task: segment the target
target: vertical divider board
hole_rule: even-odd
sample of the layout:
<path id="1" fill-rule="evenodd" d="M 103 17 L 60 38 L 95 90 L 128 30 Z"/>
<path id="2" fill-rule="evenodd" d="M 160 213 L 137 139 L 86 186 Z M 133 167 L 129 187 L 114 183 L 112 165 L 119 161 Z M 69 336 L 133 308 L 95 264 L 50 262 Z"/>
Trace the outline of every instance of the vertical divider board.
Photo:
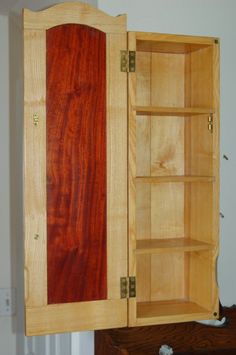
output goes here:
<path id="1" fill-rule="evenodd" d="M 136 112 L 132 109 L 135 105 L 136 101 L 136 73 L 129 73 L 128 78 L 128 237 L 129 235 L 128 244 L 128 270 L 129 276 L 136 276 L 137 265 L 135 252 L 136 246 L 136 198 L 137 200 L 136 191 L 136 185 L 135 180 L 137 167 L 136 166 Z M 128 303 L 128 325 L 132 326 L 136 325 L 136 311 L 136 298 L 129 298 Z M 132 51 L 136 51 L 136 38 L 135 33 L 129 31 L 128 36 L 128 50 Z"/>
<path id="2" fill-rule="evenodd" d="M 136 176 L 151 176 L 151 121 L 149 116 L 140 116 L 136 115 L 136 140 L 139 144 L 136 144 Z M 139 240 L 148 239 L 151 234 L 151 184 L 140 184 L 136 183 L 135 187 L 136 191 L 136 239 Z M 151 64 L 152 62 L 151 53 L 139 52 L 136 51 L 136 102 L 145 106 L 149 106 L 151 102 Z M 139 255 L 137 258 L 136 270 L 137 288 L 137 302 L 141 302 L 147 299 L 151 299 L 151 261 L 152 257 L 149 255 Z"/>
<path id="3" fill-rule="evenodd" d="M 112 17 L 86 4 L 80 3 L 65 3 L 54 6 L 42 11 L 34 12 L 24 9 L 24 74 L 25 78 L 24 93 L 24 191 L 25 247 L 25 295 L 26 335 L 37 335 L 84 330 L 100 329 L 127 326 L 127 299 L 120 299 L 120 277 L 127 277 L 127 73 L 120 72 L 120 50 L 127 50 L 126 16 Z M 107 163 L 106 169 L 107 177 L 107 213 L 106 217 L 107 239 L 107 299 L 90 301 L 48 304 L 47 277 L 47 220 L 46 189 L 46 82 L 46 31 L 55 26 L 60 26 L 66 24 L 78 24 L 92 27 L 106 33 L 106 81 Z"/>

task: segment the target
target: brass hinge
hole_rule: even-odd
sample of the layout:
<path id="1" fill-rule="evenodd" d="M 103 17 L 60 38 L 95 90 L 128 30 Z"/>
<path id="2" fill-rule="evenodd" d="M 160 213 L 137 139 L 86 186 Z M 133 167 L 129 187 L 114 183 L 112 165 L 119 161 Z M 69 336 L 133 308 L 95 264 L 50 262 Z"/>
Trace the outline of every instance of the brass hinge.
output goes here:
<path id="1" fill-rule="evenodd" d="M 136 277 L 129 277 L 129 295 L 130 299 L 132 297 L 136 297 Z"/>
<path id="2" fill-rule="evenodd" d="M 134 277 L 121 277 L 120 280 L 120 292 L 121 298 L 127 298 L 136 297 L 136 278 Z"/>
<path id="3" fill-rule="evenodd" d="M 121 62 L 120 60 L 121 70 L 123 72 L 135 72 L 136 56 L 136 52 L 134 51 L 121 50 Z"/>
<path id="4" fill-rule="evenodd" d="M 121 277 L 120 280 L 120 294 L 121 298 L 127 298 L 128 296 L 128 278 L 126 277 Z"/>
<path id="5" fill-rule="evenodd" d="M 213 130 L 213 115 L 209 115 L 208 120 L 208 129 L 212 134 Z"/>

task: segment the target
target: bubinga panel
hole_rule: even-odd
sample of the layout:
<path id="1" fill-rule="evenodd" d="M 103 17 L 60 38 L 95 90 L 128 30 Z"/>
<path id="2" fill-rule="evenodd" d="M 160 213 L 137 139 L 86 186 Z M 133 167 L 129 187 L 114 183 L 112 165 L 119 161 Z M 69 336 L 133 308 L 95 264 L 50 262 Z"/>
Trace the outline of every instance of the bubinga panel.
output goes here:
<path id="1" fill-rule="evenodd" d="M 46 62 L 47 72 L 46 95 L 47 117 L 46 133 L 47 141 L 47 259 L 48 281 L 48 304 L 106 299 L 107 295 L 106 218 L 106 36 L 103 32 L 85 25 L 67 24 L 54 27 L 46 31 Z"/>

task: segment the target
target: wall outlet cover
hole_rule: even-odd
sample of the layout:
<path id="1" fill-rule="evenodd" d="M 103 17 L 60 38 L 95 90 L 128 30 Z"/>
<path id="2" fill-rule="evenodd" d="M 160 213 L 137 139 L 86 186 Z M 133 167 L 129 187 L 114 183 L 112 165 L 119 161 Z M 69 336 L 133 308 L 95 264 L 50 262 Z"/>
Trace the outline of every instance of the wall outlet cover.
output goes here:
<path id="1" fill-rule="evenodd" d="M 16 312 L 16 289 L 14 288 L 0 288 L 0 316 L 13 316 Z"/>

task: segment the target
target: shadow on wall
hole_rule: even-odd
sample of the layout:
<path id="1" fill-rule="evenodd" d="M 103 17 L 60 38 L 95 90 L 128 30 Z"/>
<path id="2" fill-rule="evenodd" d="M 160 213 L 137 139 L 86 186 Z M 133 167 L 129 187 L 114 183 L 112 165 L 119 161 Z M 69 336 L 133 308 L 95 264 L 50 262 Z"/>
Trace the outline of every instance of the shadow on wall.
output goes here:
<path id="1" fill-rule="evenodd" d="M 22 21 L 21 16 L 13 12 L 9 14 L 9 77 L 10 81 L 9 90 L 9 94 L 10 138 L 10 197 L 10 225 L 11 245 L 12 283 L 16 286 L 17 292 L 16 308 L 17 312 L 16 317 L 12 318 L 12 330 L 16 335 L 16 343 L 17 355 L 24 355 L 24 318 L 23 295 L 23 207 L 22 193 L 23 179 L 23 137 L 23 57 L 22 34 L 21 23 Z"/>

